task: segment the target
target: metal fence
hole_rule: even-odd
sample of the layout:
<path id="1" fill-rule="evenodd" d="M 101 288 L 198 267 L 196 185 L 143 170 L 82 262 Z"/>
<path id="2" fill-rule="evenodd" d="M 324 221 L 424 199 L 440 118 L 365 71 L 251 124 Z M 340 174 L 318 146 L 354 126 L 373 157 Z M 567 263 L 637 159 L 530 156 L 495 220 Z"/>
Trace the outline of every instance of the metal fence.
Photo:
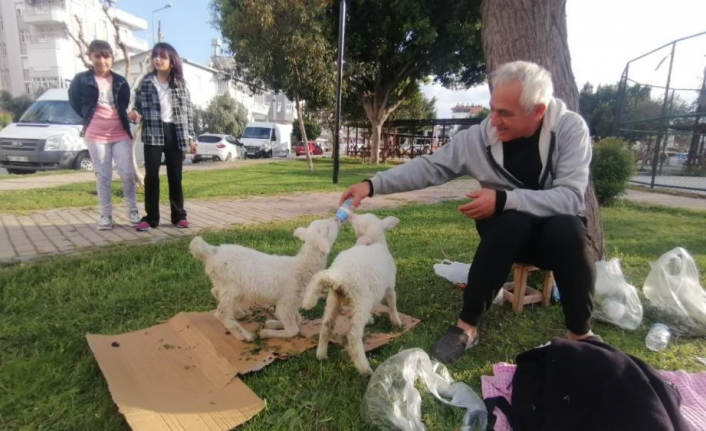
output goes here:
<path id="1" fill-rule="evenodd" d="M 664 188 L 680 189 L 706 194 L 706 48 L 706 31 L 673 41 L 627 62 L 621 78 L 615 109 L 614 124 L 619 135 L 629 141 L 637 164 L 636 174 L 631 179 L 632 183 Z"/>
<path id="2" fill-rule="evenodd" d="M 384 162 L 391 159 L 415 158 L 427 154 L 432 154 L 442 146 L 449 142 L 452 136 L 459 131 L 481 122 L 483 118 L 465 118 L 461 119 L 407 120 L 396 120 L 385 123 L 382 128 L 380 144 L 380 160 Z M 352 124 L 343 126 L 341 136 L 341 146 L 347 156 L 360 158 L 365 160 L 369 158 L 371 153 L 372 135 L 370 125 L 358 125 Z"/>

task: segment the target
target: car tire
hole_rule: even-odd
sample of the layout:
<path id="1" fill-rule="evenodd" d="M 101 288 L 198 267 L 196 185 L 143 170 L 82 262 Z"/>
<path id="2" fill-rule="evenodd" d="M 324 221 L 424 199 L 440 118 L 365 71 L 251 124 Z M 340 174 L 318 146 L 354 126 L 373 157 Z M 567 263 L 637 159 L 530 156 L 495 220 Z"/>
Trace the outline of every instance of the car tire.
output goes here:
<path id="1" fill-rule="evenodd" d="M 9 168 L 5 169 L 7 170 L 8 174 L 23 175 L 36 173 L 36 170 L 21 170 Z"/>
<path id="2" fill-rule="evenodd" d="M 230 153 L 228 153 L 225 159 L 225 162 L 231 162 L 232 160 L 232 154 Z"/>
<path id="3" fill-rule="evenodd" d="M 92 161 L 88 152 L 85 151 L 80 153 L 75 160 L 74 167 L 76 170 L 89 171 L 91 172 L 94 171 L 94 167 Z"/>

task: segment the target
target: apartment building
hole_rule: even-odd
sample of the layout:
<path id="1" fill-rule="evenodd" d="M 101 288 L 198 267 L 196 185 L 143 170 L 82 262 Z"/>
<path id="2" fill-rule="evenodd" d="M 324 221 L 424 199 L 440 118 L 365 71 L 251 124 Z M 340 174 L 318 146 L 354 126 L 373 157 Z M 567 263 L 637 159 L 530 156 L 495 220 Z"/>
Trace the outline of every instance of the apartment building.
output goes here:
<path id="1" fill-rule="evenodd" d="M 114 44 L 116 30 L 103 11 L 103 1 L 97 0 L 0 0 L 0 90 L 7 90 L 14 96 L 32 93 L 42 88 L 58 88 L 67 87 L 75 74 L 86 69 L 79 57 L 79 49 L 69 35 L 79 35 L 79 25 L 76 18 L 81 22 L 85 40 L 102 39 Z M 108 12 L 118 19 L 120 34 L 131 54 L 141 52 L 149 48 L 147 41 L 136 36 L 134 32 L 148 30 L 148 21 L 113 7 Z M 122 56 L 122 52 L 116 52 L 117 59 Z"/>

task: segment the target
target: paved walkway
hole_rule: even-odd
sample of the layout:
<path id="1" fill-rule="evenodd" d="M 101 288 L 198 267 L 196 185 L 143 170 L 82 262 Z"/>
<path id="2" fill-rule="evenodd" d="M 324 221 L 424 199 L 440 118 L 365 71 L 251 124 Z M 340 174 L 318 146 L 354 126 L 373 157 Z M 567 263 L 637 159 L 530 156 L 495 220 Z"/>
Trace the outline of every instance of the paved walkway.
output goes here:
<path id="1" fill-rule="evenodd" d="M 335 211 L 340 192 L 305 193 L 277 196 L 240 199 L 187 200 L 186 205 L 192 229 L 180 230 L 167 224 L 147 232 L 137 232 L 126 222 L 124 206 L 116 205 L 114 216 L 117 224 L 112 231 L 99 231 L 95 229 L 99 214 L 95 209 L 59 209 L 39 211 L 26 215 L 0 214 L 0 262 L 19 262 L 52 255 L 74 253 L 117 243 L 153 242 L 175 237 L 192 235 L 204 229 L 220 229 L 237 225 L 291 219 L 306 215 L 330 215 Z M 365 201 L 363 210 L 397 206 L 409 203 L 433 203 L 445 200 L 464 198 L 466 193 L 478 187 L 478 182 L 469 179 L 456 181 L 444 185 L 423 190 L 373 198 Z M 627 199 L 645 203 L 706 211 L 706 199 L 702 199 L 633 190 L 628 190 Z M 235 164 L 209 163 L 196 166 L 192 169 L 221 169 L 231 167 Z M 169 206 L 161 206 L 162 215 L 169 215 Z M 248 161 L 241 164 L 267 163 L 271 161 Z M 89 181 L 93 178 L 93 173 L 82 173 L 77 175 L 87 176 Z M 40 177 L 44 180 L 73 176 Z"/>
<path id="2" fill-rule="evenodd" d="M 698 198 L 676 195 L 630 189 L 626 193 L 626 198 L 631 201 L 655 205 L 696 210 L 706 211 L 706 198 Z"/>
<path id="3" fill-rule="evenodd" d="M 99 231 L 95 229 L 99 214 L 95 209 L 58 209 L 34 212 L 28 215 L 16 215 L 0 214 L 0 262 L 14 262 L 30 260 L 40 257 L 78 252 L 117 243 L 153 242 L 175 237 L 192 235 L 204 229 L 219 229 L 241 224 L 260 223 L 270 221 L 292 219 L 305 215 L 333 215 L 341 192 L 307 193 L 243 199 L 187 200 L 186 207 L 192 228 L 184 230 L 177 229 L 168 224 L 146 232 L 136 232 L 127 222 L 124 205 L 115 205 L 114 218 L 117 224 L 112 231 Z M 469 191 L 479 187 L 475 180 L 459 180 L 444 185 L 423 190 L 373 198 L 364 201 L 363 210 L 397 206 L 410 203 L 433 203 L 446 200 L 463 198 Z M 162 216 L 169 214 L 169 206 L 160 206 Z"/>

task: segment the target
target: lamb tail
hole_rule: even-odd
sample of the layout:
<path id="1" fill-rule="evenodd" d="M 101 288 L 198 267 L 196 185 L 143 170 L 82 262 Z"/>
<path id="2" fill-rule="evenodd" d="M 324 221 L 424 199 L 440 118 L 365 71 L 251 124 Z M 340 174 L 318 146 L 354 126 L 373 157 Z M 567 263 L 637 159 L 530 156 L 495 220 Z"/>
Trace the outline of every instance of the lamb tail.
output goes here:
<path id="1" fill-rule="evenodd" d="M 305 289 L 302 305 L 303 308 L 308 310 L 313 308 L 316 304 L 321 296 L 329 289 L 335 289 L 335 283 L 328 270 L 323 270 L 316 273 Z"/>

